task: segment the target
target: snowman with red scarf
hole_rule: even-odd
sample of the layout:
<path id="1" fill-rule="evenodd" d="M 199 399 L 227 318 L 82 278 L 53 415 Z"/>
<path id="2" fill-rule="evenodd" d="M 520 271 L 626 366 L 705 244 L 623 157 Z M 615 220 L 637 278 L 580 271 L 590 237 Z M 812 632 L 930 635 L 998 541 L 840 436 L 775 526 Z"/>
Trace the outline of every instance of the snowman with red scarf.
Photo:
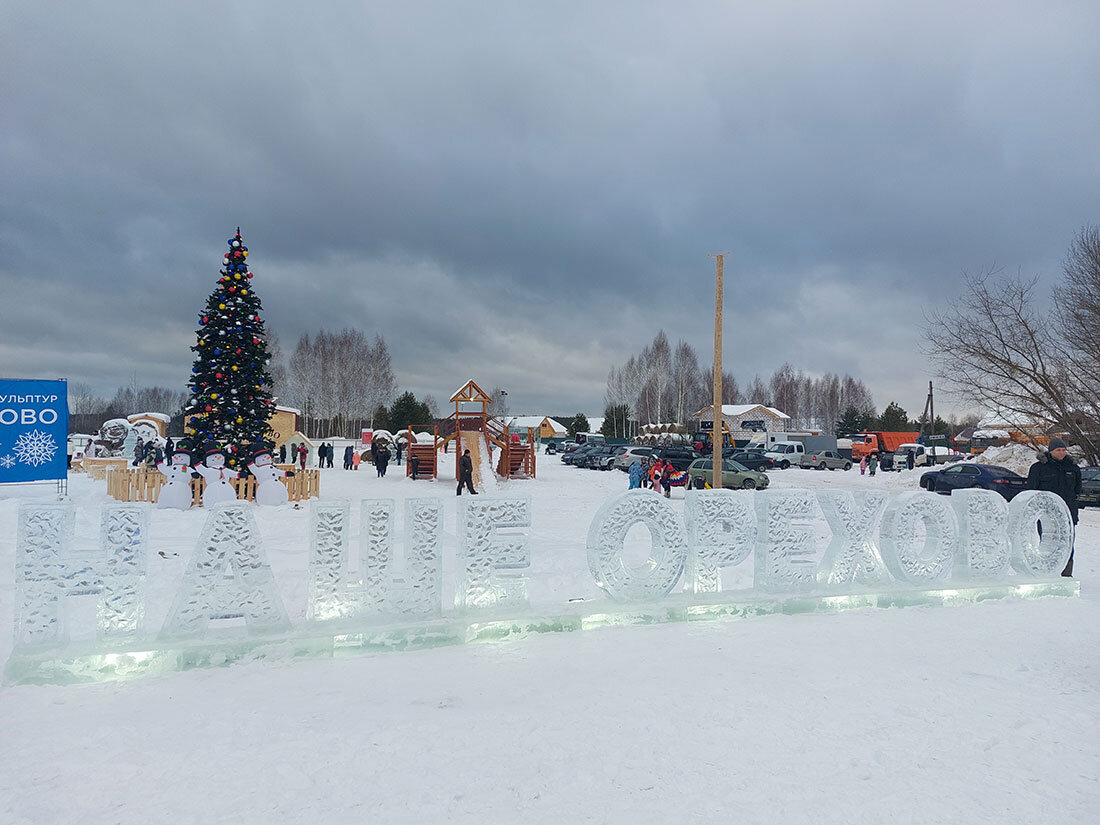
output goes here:
<path id="1" fill-rule="evenodd" d="M 204 506 L 211 506 L 215 504 L 238 499 L 235 487 L 231 484 L 231 480 L 238 477 L 239 473 L 226 467 L 226 453 L 221 449 L 216 447 L 206 450 L 202 464 L 196 465 L 194 469 L 206 480 L 206 486 L 202 497 Z"/>

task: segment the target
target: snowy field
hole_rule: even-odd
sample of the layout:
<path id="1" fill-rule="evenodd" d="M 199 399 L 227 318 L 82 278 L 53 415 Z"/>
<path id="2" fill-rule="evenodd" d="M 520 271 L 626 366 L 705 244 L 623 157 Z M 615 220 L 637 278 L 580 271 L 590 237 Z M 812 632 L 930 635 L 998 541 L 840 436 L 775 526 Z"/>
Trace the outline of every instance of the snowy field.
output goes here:
<path id="1" fill-rule="evenodd" d="M 1083 511 L 1075 557 L 1082 598 L 761 618 L 541 635 L 514 642 L 336 659 L 268 662 L 81 687 L 8 687 L 0 689 L 0 823 L 434 823 L 1021 823 L 1094 823 L 1100 820 L 1100 509 Z M 540 455 L 538 480 L 491 484 L 482 492 L 530 495 L 533 504 L 531 598 L 534 605 L 601 598 L 588 570 L 584 546 L 590 521 L 602 503 L 628 486 L 625 474 L 574 469 Z M 394 465 L 384 480 L 365 464 L 359 471 L 323 470 L 322 497 L 359 499 L 438 495 L 446 501 L 444 563 L 454 564 L 456 514 L 453 478 L 413 483 Z M 255 511 L 292 620 L 301 618 L 305 603 L 308 508 Z M 166 609 L 166 591 L 180 576 L 205 514 L 152 511 L 150 605 Z M 0 626 L 12 627 L 16 512 L 20 499 L 54 497 L 47 485 L 0 490 Z M 794 469 L 772 472 L 773 487 L 915 489 L 920 470 L 875 476 Z M 105 484 L 74 475 L 70 483 L 81 535 L 93 543 Z M 11 653 L 11 634 L 0 633 L 0 662 Z M 676 489 L 672 504 L 682 510 L 684 491 Z"/>

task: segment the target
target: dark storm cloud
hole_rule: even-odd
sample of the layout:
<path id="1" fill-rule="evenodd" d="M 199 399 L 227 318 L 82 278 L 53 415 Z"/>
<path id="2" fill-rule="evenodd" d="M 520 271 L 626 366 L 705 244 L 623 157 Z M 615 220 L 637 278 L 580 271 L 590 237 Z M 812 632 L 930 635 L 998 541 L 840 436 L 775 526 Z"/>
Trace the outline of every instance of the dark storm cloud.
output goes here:
<path id="1" fill-rule="evenodd" d="M 959 272 L 995 262 L 1051 275 L 1077 227 L 1097 220 L 1097 9 L 1091 2 L 1002 3 L 994 16 L 979 3 L 894 4 L 869 1 L 839 4 L 414 4 L 338 4 L 314 11 L 283 2 L 77 6 L 60 15 L 39 4 L 15 3 L 3 12 L 0 228 L 0 350 L 7 375 L 71 375 L 108 391 L 137 371 L 143 382 L 181 385 L 189 370 L 191 332 L 229 233 L 242 226 L 267 316 L 289 352 L 300 333 L 351 326 L 386 336 L 402 385 L 442 398 L 467 378 L 508 387 L 513 408 L 600 411 L 606 370 L 639 349 L 660 328 L 709 352 L 714 252 L 727 252 L 726 362 L 743 382 L 788 360 L 805 370 L 851 372 L 868 380 L 879 401 L 920 407 L 926 370 L 917 352 L 921 309 L 957 294 Z"/>

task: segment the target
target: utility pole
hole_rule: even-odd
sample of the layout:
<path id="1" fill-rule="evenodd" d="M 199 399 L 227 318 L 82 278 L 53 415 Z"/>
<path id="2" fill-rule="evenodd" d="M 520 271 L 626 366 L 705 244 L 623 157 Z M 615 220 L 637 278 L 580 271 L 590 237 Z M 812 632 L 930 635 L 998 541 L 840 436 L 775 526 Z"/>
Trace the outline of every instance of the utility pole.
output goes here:
<path id="1" fill-rule="evenodd" d="M 712 449 L 712 465 L 713 473 L 711 485 L 713 489 L 722 489 L 722 449 L 723 445 L 722 432 L 722 337 L 723 315 L 723 276 L 724 254 L 716 254 L 716 293 L 713 370 Z"/>

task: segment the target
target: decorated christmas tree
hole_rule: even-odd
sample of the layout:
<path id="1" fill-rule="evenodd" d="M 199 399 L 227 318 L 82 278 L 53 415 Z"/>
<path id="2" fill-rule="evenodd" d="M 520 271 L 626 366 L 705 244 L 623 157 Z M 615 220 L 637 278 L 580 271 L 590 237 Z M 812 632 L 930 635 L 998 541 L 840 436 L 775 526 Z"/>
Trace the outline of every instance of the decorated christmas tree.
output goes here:
<path id="1" fill-rule="evenodd" d="M 190 383 L 191 396 L 185 411 L 187 434 L 193 448 L 200 451 L 213 446 L 225 449 L 231 466 L 244 467 L 252 450 L 270 446 L 268 422 L 274 406 L 270 390 L 271 380 L 267 370 L 268 360 L 261 302 L 253 288 L 253 273 L 247 270 L 248 249 L 244 245 L 238 228 L 236 236 L 228 240 L 229 250 L 224 256 L 217 286 L 208 299 L 200 320 Z"/>

